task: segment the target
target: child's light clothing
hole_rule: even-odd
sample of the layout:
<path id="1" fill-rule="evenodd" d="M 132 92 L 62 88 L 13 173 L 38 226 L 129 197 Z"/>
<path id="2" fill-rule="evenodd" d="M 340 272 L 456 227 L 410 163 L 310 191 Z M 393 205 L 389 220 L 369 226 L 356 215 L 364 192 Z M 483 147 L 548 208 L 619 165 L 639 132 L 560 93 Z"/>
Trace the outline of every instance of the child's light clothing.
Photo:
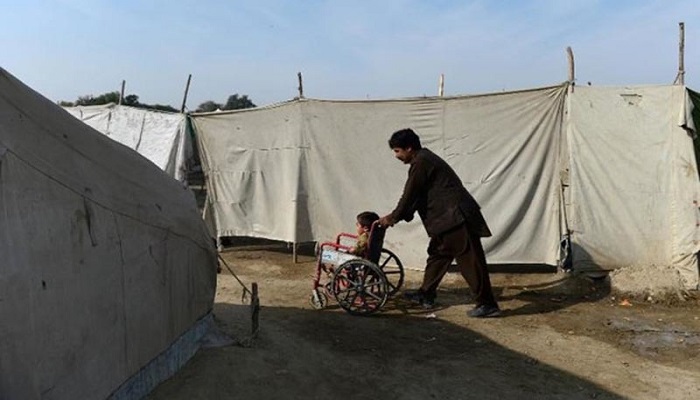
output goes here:
<path id="1" fill-rule="evenodd" d="M 356 245 L 355 245 L 353 254 L 359 256 L 364 257 L 366 253 L 368 247 L 369 233 L 367 232 L 363 232 L 365 233 L 359 234 L 357 240 Z"/>

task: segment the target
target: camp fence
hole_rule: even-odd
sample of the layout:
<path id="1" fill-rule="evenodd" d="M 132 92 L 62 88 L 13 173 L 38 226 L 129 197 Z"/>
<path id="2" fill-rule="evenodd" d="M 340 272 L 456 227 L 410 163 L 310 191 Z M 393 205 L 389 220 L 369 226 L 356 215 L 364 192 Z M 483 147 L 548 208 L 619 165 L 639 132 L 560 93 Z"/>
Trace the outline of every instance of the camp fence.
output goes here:
<path id="1" fill-rule="evenodd" d="M 216 254 L 191 192 L 139 154 L 90 128 L 0 68 L 0 399 L 68 399 L 141 398 L 175 371 L 193 354 L 211 316 L 216 282 Z"/>
<path id="2" fill-rule="evenodd" d="M 588 271 L 632 266 L 647 267 L 674 266 L 686 288 L 698 288 L 698 208 L 699 180 L 693 146 L 694 130 L 692 93 L 682 86 L 576 87 L 566 84 L 537 89 L 470 96 L 367 101 L 337 101 L 301 99 L 255 109 L 192 115 L 208 189 L 206 216 L 216 236 L 249 236 L 297 243 L 332 239 L 340 231 L 354 231 L 355 214 L 368 209 L 384 215 L 396 207 L 409 168 L 393 158 L 386 141 L 393 131 L 411 127 L 420 135 L 423 145 L 444 158 L 456 171 L 480 205 L 494 235 L 483 242 L 491 264 L 562 264 L 567 254 L 561 250 L 565 242 L 575 270 Z M 410 268 L 423 269 L 428 238 L 419 221 L 397 225 L 387 235 L 385 243 Z"/>

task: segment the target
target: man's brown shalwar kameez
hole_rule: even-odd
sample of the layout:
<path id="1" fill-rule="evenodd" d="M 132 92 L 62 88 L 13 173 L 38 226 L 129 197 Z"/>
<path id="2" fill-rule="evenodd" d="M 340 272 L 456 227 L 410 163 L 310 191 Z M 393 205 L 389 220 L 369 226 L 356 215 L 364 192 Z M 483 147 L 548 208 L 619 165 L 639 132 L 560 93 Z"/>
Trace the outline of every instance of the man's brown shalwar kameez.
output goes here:
<path id="1" fill-rule="evenodd" d="M 435 298 L 437 288 L 454 259 L 461 273 L 469 285 L 474 295 L 477 305 L 496 305 L 492 290 L 480 237 L 490 237 L 491 233 L 481 213 L 479 205 L 463 185 L 456 173 L 444 160 L 426 148 L 419 149 L 410 162 L 408 177 L 400 200 L 391 215 L 391 219 L 395 222 L 402 220 L 410 221 L 417 210 L 430 239 L 427 262 L 423 282 L 420 288 L 427 298 Z"/>

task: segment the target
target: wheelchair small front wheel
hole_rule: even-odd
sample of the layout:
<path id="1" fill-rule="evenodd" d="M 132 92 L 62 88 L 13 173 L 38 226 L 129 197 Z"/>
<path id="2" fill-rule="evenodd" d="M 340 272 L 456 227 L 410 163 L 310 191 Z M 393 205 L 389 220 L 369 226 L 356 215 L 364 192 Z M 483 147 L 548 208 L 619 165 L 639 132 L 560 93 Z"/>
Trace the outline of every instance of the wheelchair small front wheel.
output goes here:
<path id="1" fill-rule="evenodd" d="M 320 310 L 326 307 L 328 303 L 328 298 L 326 294 L 322 291 L 318 289 L 313 289 L 309 300 L 312 307 L 317 310 Z"/>

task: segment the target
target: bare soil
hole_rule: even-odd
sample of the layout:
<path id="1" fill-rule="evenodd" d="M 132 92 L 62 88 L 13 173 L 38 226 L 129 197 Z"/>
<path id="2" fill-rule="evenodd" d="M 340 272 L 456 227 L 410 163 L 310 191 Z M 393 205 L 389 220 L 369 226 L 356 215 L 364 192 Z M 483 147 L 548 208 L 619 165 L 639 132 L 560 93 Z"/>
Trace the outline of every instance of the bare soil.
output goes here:
<path id="1" fill-rule="evenodd" d="M 351 316 L 331 301 L 327 309 L 314 310 L 309 302 L 316 259 L 305 254 L 294 264 L 290 252 L 239 247 L 222 252 L 225 261 L 247 287 L 257 281 L 261 304 L 258 337 L 251 339 L 250 306 L 242 298 L 242 287 L 224 265 L 219 277 L 214 313 L 219 329 L 237 342 L 233 345 L 201 349 L 178 374 L 159 386 L 148 399 L 320 399 L 333 398 L 370 399 L 700 399 L 700 302 L 694 298 L 668 303 L 611 293 L 609 278 L 596 281 L 559 272 L 515 273 L 511 270 L 494 268 L 491 276 L 504 316 L 494 319 L 469 319 L 465 312 L 473 307 L 467 286 L 459 274 L 450 272 L 441 285 L 436 309 L 427 311 L 402 301 L 400 294 L 392 298 L 377 314 L 367 317 Z M 422 275 L 419 271 L 408 271 L 403 289 L 417 287 Z"/>

